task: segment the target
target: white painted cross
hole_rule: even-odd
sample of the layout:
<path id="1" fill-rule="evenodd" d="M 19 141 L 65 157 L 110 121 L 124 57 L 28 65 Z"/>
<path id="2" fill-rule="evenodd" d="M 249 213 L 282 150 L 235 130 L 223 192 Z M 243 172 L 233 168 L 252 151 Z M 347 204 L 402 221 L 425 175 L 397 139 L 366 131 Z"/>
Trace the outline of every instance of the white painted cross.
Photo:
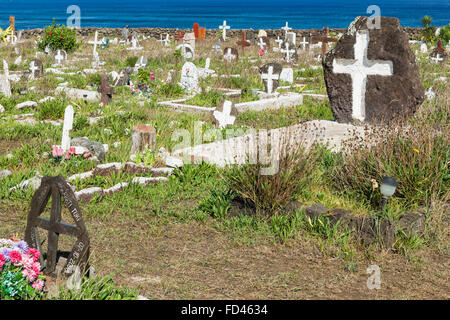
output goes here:
<path id="1" fill-rule="evenodd" d="M 288 31 L 292 29 L 293 28 L 288 27 L 288 22 L 285 23 L 287 24 L 283 27 L 281 29 L 285 31 L 285 38 L 286 36 Z"/>
<path id="2" fill-rule="evenodd" d="M 285 48 L 280 50 L 282 51 L 281 52 L 285 54 L 286 54 L 286 61 L 289 62 L 291 61 L 291 54 L 295 53 L 295 49 L 288 50 L 290 45 L 288 41 L 286 41 L 285 44 Z"/>
<path id="3" fill-rule="evenodd" d="M 70 130 L 72 130 L 73 124 L 74 111 L 72 106 L 68 105 L 65 110 L 64 119 L 63 129 L 61 147 L 65 153 L 66 152 L 69 151 L 70 147 Z"/>
<path id="4" fill-rule="evenodd" d="M 389 76 L 393 75 L 393 61 L 368 60 L 367 53 L 370 40 L 369 32 L 365 30 L 363 31 L 358 31 L 356 35 L 356 42 L 354 46 L 354 55 L 355 59 L 333 59 L 333 73 L 350 74 L 352 81 L 352 117 L 359 120 L 364 121 L 366 113 L 365 103 L 365 99 L 367 76 L 372 75 Z"/>
<path id="5" fill-rule="evenodd" d="M 39 71 L 39 67 L 36 65 L 34 60 L 33 60 L 30 65 L 30 70 L 32 73 L 32 79 L 35 79 L 35 74 L 38 69 Z"/>
<path id="6" fill-rule="evenodd" d="M 4 58 L 3 60 L 3 68 L 4 74 L 6 77 L 7 79 L 9 75 L 9 67 L 7 62 Z"/>
<path id="7" fill-rule="evenodd" d="M 158 40 L 158 42 L 164 43 L 165 46 L 168 46 L 170 42 L 169 35 L 170 34 L 166 34 L 166 38 L 164 39 L 162 38 L 162 34 L 160 34 L 160 40 Z"/>
<path id="8" fill-rule="evenodd" d="M 206 60 L 205 65 L 205 70 L 209 70 L 210 64 L 210 59 L 209 56 Z"/>
<path id="9" fill-rule="evenodd" d="M 55 60 L 58 65 L 62 64 L 62 63 L 64 60 L 64 55 L 63 57 L 62 52 L 61 50 L 57 50 L 57 54 L 55 56 Z"/>
<path id="10" fill-rule="evenodd" d="M 132 47 L 131 48 L 127 48 L 127 50 L 142 50 L 143 48 L 139 46 L 139 48 L 138 45 L 139 45 L 138 40 L 136 37 L 133 37 L 131 43 L 132 43 Z"/>
<path id="11" fill-rule="evenodd" d="M 302 43 L 301 41 L 300 44 L 301 45 L 303 46 L 303 50 L 306 50 L 306 46 L 310 43 L 306 41 L 306 37 L 303 37 Z"/>
<path id="12" fill-rule="evenodd" d="M 266 45 L 266 43 L 264 42 L 262 37 L 259 38 L 259 43 L 257 44 L 261 47 L 259 48 L 264 50 L 264 48 Z"/>
<path id="13" fill-rule="evenodd" d="M 269 66 L 268 69 L 268 73 L 266 74 L 262 74 L 261 77 L 263 80 L 267 80 L 267 93 L 271 94 L 273 90 L 273 80 L 277 80 L 279 79 L 279 75 L 273 74 L 273 66 Z"/>
<path id="14" fill-rule="evenodd" d="M 278 37 L 280 36 L 277 36 L 277 40 L 276 38 L 275 43 L 277 43 L 279 48 L 280 49 L 281 49 L 281 45 L 283 41 L 283 40 Z"/>
<path id="15" fill-rule="evenodd" d="M 225 41 L 226 39 L 226 30 L 231 28 L 229 27 L 231 26 L 227 26 L 226 24 L 226 20 L 224 20 L 223 23 L 223 25 L 219 26 L 220 27 L 218 28 L 223 30 L 222 35 L 223 40 Z"/>
<path id="16" fill-rule="evenodd" d="M 233 49 L 229 48 L 228 47 L 227 52 L 224 56 L 224 59 L 228 61 L 229 62 L 233 60 L 233 58 L 234 60 L 236 56 L 233 53 L 232 55 L 231 50 Z"/>
<path id="17" fill-rule="evenodd" d="M 93 44 L 94 45 L 93 52 L 93 56 L 95 56 L 97 45 L 97 44 L 101 44 L 103 42 L 99 41 L 98 40 L 98 31 L 95 32 L 94 41 L 88 41 L 89 44 Z"/>
<path id="18" fill-rule="evenodd" d="M 236 119 L 236 117 L 231 115 L 232 106 L 232 102 L 227 100 L 224 103 L 222 112 L 216 110 L 212 113 L 219 123 L 219 128 L 223 128 L 227 126 L 228 125 L 233 125 Z"/>
<path id="19" fill-rule="evenodd" d="M 439 53 L 436 55 L 436 56 L 431 58 L 432 61 L 436 63 L 442 62 L 444 60 Z"/>

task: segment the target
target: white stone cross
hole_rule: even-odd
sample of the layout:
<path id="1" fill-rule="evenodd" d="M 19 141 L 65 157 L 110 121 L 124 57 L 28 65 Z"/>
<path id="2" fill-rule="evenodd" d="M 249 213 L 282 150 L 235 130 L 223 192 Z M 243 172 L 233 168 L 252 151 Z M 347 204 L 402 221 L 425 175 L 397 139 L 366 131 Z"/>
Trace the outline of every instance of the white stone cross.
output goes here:
<path id="1" fill-rule="evenodd" d="M 64 62 L 64 56 L 60 53 L 62 52 L 61 50 L 57 50 L 57 54 L 55 56 L 55 60 L 58 65 L 62 64 L 63 60 Z"/>
<path id="2" fill-rule="evenodd" d="M 436 63 L 442 62 L 444 60 L 439 53 L 435 56 L 437 57 L 432 57 L 431 60 Z"/>
<path id="3" fill-rule="evenodd" d="M 350 74 L 352 81 L 352 117 L 359 120 L 364 121 L 366 116 L 365 99 L 367 76 L 372 75 L 389 76 L 393 75 L 393 61 L 368 60 L 367 53 L 370 40 L 369 32 L 366 30 L 356 32 L 356 42 L 354 46 L 354 55 L 355 59 L 333 59 L 333 72 L 340 74 Z"/>
<path id="4" fill-rule="evenodd" d="M 209 56 L 206 60 L 205 65 L 205 70 L 209 70 L 210 64 L 210 59 Z"/>
<path id="5" fill-rule="evenodd" d="M 285 38 L 287 33 L 287 32 L 293 28 L 288 27 L 288 22 L 285 23 L 287 24 L 283 27 L 281 29 L 285 31 Z"/>
<path id="6" fill-rule="evenodd" d="M 273 90 L 273 80 L 277 80 L 279 79 L 279 75 L 273 74 L 273 66 L 269 66 L 268 69 L 268 73 L 266 74 L 262 74 L 261 77 L 263 80 L 267 80 L 267 90 L 269 94 L 271 94 Z"/>
<path id="7" fill-rule="evenodd" d="M 225 60 L 227 60 L 229 62 L 233 60 L 233 58 L 234 60 L 236 56 L 235 55 L 231 53 L 231 48 L 229 48 L 228 47 L 227 52 L 224 56 Z"/>
<path id="8" fill-rule="evenodd" d="M 30 65 L 30 70 L 32 73 L 32 79 L 36 78 L 35 77 L 35 72 L 40 69 L 39 68 L 35 63 L 35 61 L 32 61 Z"/>
<path id="9" fill-rule="evenodd" d="M 93 52 L 93 56 L 95 56 L 96 48 L 97 48 L 97 44 L 101 44 L 103 42 L 99 41 L 98 40 L 98 31 L 95 32 L 94 41 L 88 41 L 89 44 L 93 44 L 94 45 Z"/>
<path id="10" fill-rule="evenodd" d="M 231 28 L 229 27 L 231 26 L 227 26 L 226 24 L 226 20 L 224 20 L 223 23 L 223 25 L 219 26 L 220 27 L 218 28 L 223 30 L 222 37 L 225 42 L 226 39 L 226 30 Z"/>
<path id="11" fill-rule="evenodd" d="M 170 42 L 169 35 L 170 34 L 166 34 L 166 38 L 164 39 L 162 39 L 162 34 L 160 34 L 160 40 L 157 41 L 163 43 L 164 43 L 165 46 L 168 46 Z"/>
<path id="12" fill-rule="evenodd" d="M 132 47 L 131 48 L 127 48 L 127 50 L 140 50 L 144 49 L 142 47 L 138 47 L 139 43 L 138 44 L 138 39 L 135 37 L 133 37 L 131 43 L 132 43 Z"/>
<path id="13" fill-rule="evenodd" d="M 235 123 L 236 117 L 231 115 L 232 106 L 232 102 L 227 100 L 224 103 L 222 112 L 216 110 L 212 113 L 219 123 L 219 127 L 222 128 L 226 127 L 227 125 L 231 125 Z"/>
<path id="14" fill-rule="evenodd" d="M 301 45 L 303 46 L 303 50 L 306 50 L 306 46 L 310 43 L 306 41 L 306 37 L 303 37 L 302 43 L 301 41 L 300 44 Z"/>
<path id="15" fill-rule="evenodd" d="M 69 151 L 70 147 L 70 130 L 72 130 L 73 124 L 74 111 L 72 106 L 68 105 L 65 110 L 64 119 L 63 129 L 61 147 L 65 153 L 66 152 Z"/>
<path id="16" fill-rule="evenodd" d="M 280 36 L 277 36 L 277 40 L 276 38 L 275 43 L 277 43 L 279 48 L 280 49 L 281 49 L 281 45 L 283 41 L 283 40 L 278 37 Z"/>
<path id="17" fill-rule="evenodd" d="M 258 46 L 259 45 L 261 49 L 264 49 L 264 46 L 266 46 L 266 43 L 264 42 L 262 37 L 260 37 L 259 40 Z"/>
<path id="18" fill-rule="evenodd" d="M 3 60 L 3 68 L 4 74 L 7 78 L 9 75 L 9 67 L 7 62 L 4 58 Z"/>
<path id="19" fill-rule="evenodd" d="M 289 62 L 291 61 L 291 54 L 295 53 L 295 49 L 293 49 L 289 50 L 289 46 L 290 46 L 288 41 L 286 41 L 285 44 L 285 48 L 280 50 L 282 51 L 281 52 L 286 54 L 286 61 Z"/>

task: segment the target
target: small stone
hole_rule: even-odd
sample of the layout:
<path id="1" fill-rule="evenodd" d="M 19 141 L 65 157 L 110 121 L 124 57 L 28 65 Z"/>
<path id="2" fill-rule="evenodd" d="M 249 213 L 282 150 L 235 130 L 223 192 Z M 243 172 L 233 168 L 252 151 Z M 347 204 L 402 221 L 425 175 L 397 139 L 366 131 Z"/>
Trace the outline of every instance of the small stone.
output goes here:
<path id="1" fill-rule="evenodd" d="M 313 219 L 317 218 L 327 213 L 328 211 L 327 207 L 319 203 L 316 203 L 312 205 L 307 207 L 305 211 L 307 216 Z"/>
<path id="2" fill-rule="evenodd" d="M 183 162 L 181 159 L 168 155 L 165 160 L 165 165 L 167 165 L 169 167 L 178 168 L 176 167 L 181 167 L 183 166 Z"/>
<path id="3" fill-rule="evenodd" d="M 75 196 L 78 201 L 83 201 L 88 202 L 96 195 L 100 195 L 100 197 L 103 193 L 103 189 L 99 187 L 92 187 L 84 189 L 83 189 L 77 192 L 75 192 Z"/>
<path id="4" fill-rule="evenodd" d="M 27 101 L 23 102 L 17 105 L 16 106 L 17 109 L 21 109 L 29 107 L 29 108 L 33 108 L 38 106 L 38 103 L 33 101 Z"/>
<path id="5" fill-rule="evenodd" d="M 108 176 L 112 175 L 113 172 L 116 173 L 121 170 L 122 170 L 122 164 L 118 162 L 114 162 L 114 163 L 101 164 L 94 168 L 93 173 L 94 176 Z"/>
<path id="6" fill-rule="evenodd" d="M 5 112 L 5 108 L 0 104 L 0 113 L 1 113 Z"/>

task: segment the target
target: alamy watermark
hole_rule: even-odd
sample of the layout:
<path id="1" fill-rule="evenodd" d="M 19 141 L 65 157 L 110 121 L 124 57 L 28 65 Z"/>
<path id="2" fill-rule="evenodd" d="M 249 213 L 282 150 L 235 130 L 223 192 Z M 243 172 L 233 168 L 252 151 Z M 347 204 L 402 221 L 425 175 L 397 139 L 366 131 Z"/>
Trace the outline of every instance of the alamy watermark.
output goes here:
<path id="1" fill-rule="evenodd" d="M 366 273 L 371 275 L 369 277 L 367 280 L 366 285 L 369 290 L 377 289 L 377 290 L 381 289 L 381 271 L 378 265 L 371 265 L 367 268 Z"/>
<path id="2" fill-rule="evenodd" d="M 372 30 L 373 29 L 381 29 L 381 10 L 379 6 L 375 5 L 370 5 L 367 9 L 366 13 L 371 14 L 372 14 L 369 18 L 367 22 L 367 25 L 368 29 Z"/>
<path id="3" fill-rule="evenodd" d="M 74 28 L 78 29 L 81 28 L 81 10 L 79 6 L 75 5 L 71 5 L 67 7 L 66 13 L 71 15 L 67 18 L 66 22 L 66 26 L 70 28 Z"/>

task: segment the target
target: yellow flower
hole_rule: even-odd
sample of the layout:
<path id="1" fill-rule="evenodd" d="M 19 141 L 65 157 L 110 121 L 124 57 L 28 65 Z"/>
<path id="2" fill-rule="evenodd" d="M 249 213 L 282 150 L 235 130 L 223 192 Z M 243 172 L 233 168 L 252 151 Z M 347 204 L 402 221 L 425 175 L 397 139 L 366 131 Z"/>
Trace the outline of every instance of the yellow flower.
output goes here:
<path id="1" fill-rule="evenodd" d="M 417 153 L 419 153 L 419 150 L 414 148 L 412 150 L 416 152 Z"/>
<path id="2" fill-rule="evenodd" d="M 378 188 L 378 184 L 376 180 L 377 179 L 371 179 L 372 185 L 372 189 L 374 190 Z"/>

